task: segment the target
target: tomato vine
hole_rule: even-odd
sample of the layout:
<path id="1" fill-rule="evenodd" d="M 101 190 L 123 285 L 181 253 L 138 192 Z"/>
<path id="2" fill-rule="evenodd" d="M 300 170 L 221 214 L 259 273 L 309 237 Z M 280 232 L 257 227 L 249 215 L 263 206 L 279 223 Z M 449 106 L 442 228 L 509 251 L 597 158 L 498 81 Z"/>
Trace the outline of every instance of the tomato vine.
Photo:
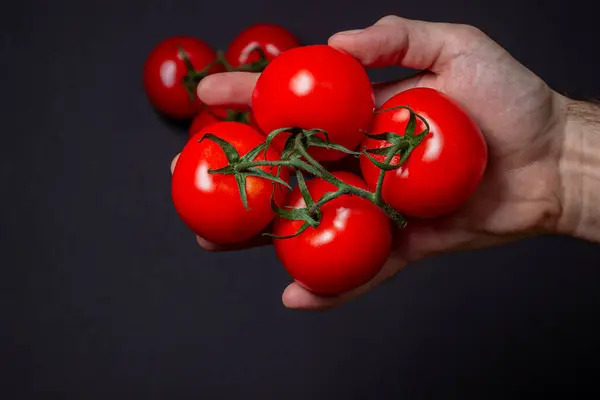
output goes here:
<path id="1" fill-rule="evenodd" d="M 273 182 L 274 192 L 278 184 L 292 189 L 279 175 L 281 168 L 292 168 L 295 172 L 298 186 L 305 203 L 304 208 L 280 208 L 271 196 L 272 209 L 280 218 L 305 221 L 300 229 L 293 235 L 278 238 L 290 238 L 300 234 L 309 227 L 318 227 L 321 214 L 321 207 L 326 203 L 343 195 L 352 195 L 361 197 L 375 204 L 402 229 L 406 226 L 406 218 L 383 200 L 382 191 L 385 173 L 398 169 L 406 162 L 412 152 L 423 140 L 430 130 L 428 122 L 409 107 L 399 106 L 375 112 L 379 113 L 405 108 L 410 114 L 403 136 L 392 131 L 376 134 L 363 133 L 371 139 L 390 143 L 390 145 L 382 148 L 365 148 L 360 152 L 351 150 L 329 141 L 327 132 L 319 129 L 282 128 L 273 131 L 267 136 L 265 141 L 241 157 L 235 148 L 229 143 L 210 133 L 206 133 L 198 141 L 211 140 L 221 147 L 226 156 L 228 163 L 225 167 L 207 171 L 211 174 L 226 174 L 235 176 L 241 199 L 246 209 L 249 210 L 245 186 L 247 176 L 262 177 Z M 381 170 L 376 188 L 373 192 L 349 184 L 339 179 L 332 174 L 308 153 L 307 149 L 312 146 L 320 147 L 343 152 L 356 157 L 365 156 Z M 325 193 L 318 201 L 312 198 L 308 190 L 304 176 L 305 172 L 332 184 L 336 187 L 336 191 Z M 279 160 L 266 160 L 266 153 L 273 139 L 281 133 L 290 133 Z M 423 131 L 415 135 L 418 118 L 426 125 Z M 385 155 L 384 162 L 375 160 L 370 154 Z M 260 152 L 265 152 L 265 160 L 254 160 Z M 269 173 L 257 167 L 271 167 Z M 400 160 L 396 163 L 392 162 L 397 155 Z M 326 139 L 318 137 L 320 132 Z M 275 235 L 264 233 L 270 236 Z"/>

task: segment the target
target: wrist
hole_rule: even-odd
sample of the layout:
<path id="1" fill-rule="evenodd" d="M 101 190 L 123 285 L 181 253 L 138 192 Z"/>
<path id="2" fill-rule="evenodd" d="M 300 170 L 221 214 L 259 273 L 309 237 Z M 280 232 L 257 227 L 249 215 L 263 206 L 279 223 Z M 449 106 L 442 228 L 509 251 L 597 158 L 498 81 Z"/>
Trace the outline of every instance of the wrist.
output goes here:
<path id="1" fill-rule="evenodd" d="M 559 169 L 562 186 L 562 211 L 557 227 L 558 233 L 596 242 L 600 242 L 600 106 L 587 102 L 571 100 L 563 97 L 562 101 L 563 125 L 564 129 L 562 153 L 559 164 Z"/>

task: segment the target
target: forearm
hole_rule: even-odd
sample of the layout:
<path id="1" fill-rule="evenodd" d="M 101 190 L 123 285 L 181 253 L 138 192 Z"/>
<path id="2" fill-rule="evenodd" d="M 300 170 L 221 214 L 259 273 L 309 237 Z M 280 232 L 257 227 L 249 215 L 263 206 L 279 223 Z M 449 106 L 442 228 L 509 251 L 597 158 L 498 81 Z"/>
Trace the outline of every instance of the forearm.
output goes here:
<path id="1" fill-rule="evenodd" d="M 562 207 L 562 213 L 559 223 L 559 232 L 583 239 L 600 243 L 600 105 L 587 102 L 567 100 L 564 105 L 565 114 L 563 151 L 560 163 L 560 171 L 563 190 Z"/>

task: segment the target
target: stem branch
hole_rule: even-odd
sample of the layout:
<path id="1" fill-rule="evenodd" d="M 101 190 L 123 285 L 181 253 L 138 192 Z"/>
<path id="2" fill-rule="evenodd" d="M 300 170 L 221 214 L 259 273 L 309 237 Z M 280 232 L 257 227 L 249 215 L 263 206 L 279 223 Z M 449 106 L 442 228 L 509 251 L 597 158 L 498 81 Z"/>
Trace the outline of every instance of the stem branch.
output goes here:
<path id="1" fill-rule="evenodd" d="M 403 136 L 390 132 L 374 135 L 366 135 L 377 140 L 384 140 L 392 145 L 384 148 L 364 150 L 363 156 L 368 156 L 375 165 L 381 169 L 374 192 L 346 183 L 332 174 L 308 153 L 307 148 L 313 145 L 334 150 L 350 151 L 337 144 L 329 143 L 328 135 L 324 132 L 326 139 L 317 141 L 313 136 L 317 130 L 309 130 L 297 128 L 291 128 L 275 130 L 268 135 L 265 142 L 249 152 L 242 158 L 231 145 L 220 140 L 216 141 L 228 155 L 229 164 L 214 173 L 234 174 L 237 178 L 241 176 L 257 176 L 271 179 L 274 183 L 288 186 L 286 182 L 280 179 L 279 168 L 276 176 L 260 170 L 255 167 L 287 167 L 295 170 L 299 186 L 306 203 L 306 208 L 291 210 L 287 208 L 279 208 L 272 199 L 272 208 L 280 217 L 290 219 L 306 221 L 303 226 L 294 236 L 298 235 L 309 226 L 315 227 L 320 222 L 321 206 L 343 195 L 357 196 L 371 202 L 377 206 L 402 229 L 406 224 L 406 218 L 383 200 L 382 190 L 386 172 L 400 167 L 406 160 L 414 148 L 420 144 L 425 135 L 429 133 L 429 126 L 423 117 L 415 114 L 410 108 L 402 106 L 397 108 L 406 108 L 412 113 Z M 284 131 L 291 133 L 282 156 L 280 160 L 253 160 L 260 151 L 266 150 L 273 136 Z M 305 172 L 322 179 L 337 187 L 334 191 L 326 193 L 316 203 L 311 197 L 301 172 Z M 415 137 L 416 118 L 422 119 L 426 126 L 425 131 Z M 366 153 L 371 152 L 375 155 L 385 155 L 385 162 L 379 162 Z M 400 160 L 397 164 L 391 165 L 394 156 L 399 156 Z"/>

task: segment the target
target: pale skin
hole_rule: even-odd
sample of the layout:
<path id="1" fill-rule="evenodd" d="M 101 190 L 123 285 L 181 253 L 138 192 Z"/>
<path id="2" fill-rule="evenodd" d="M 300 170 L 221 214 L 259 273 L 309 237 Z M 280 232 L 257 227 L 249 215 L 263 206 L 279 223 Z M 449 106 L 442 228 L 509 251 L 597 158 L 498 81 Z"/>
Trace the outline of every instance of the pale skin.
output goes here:
<path id="1" fill-rule="evenodd" d="M 412 221 L 406 229 L 396 235 L 395 248 L 381 271 L 368 283 L 352 291 L 333 297 L 317 296 L 293 282 L 286 288 L 282 296 L 283 303 L 290 308 L 315 310 L 336 307 L 373 289 L 411 263 L 440 253 L 494 246 L 525 237 L 543 234 L 562 234 L 600 243 L 600 107 L 594 104 L 572 100 L 556 92 L 482 32 L 470 26 L 410 20 L 389 15 L 366 29 L 336 33 L 327 43 L 354 55 L 366 68 L 398 65 L 423 71 L 410 78 L 399 81 L 374 84 L 377 107 L 399 91 L 416 86 L 432 87 L 449 95 L 462 105 L 482 129 L 489 147 L 489 164 L 485 175 L 477 191 L 462 209 L 446 217 L 427 221 Z M 228 72 L 207 77 L 198 85 L 198 97 L 208 105 L 249 104 L 257 73 Z M 198 238 L 198 243 L 207 250 L 227 250 Z"/>

